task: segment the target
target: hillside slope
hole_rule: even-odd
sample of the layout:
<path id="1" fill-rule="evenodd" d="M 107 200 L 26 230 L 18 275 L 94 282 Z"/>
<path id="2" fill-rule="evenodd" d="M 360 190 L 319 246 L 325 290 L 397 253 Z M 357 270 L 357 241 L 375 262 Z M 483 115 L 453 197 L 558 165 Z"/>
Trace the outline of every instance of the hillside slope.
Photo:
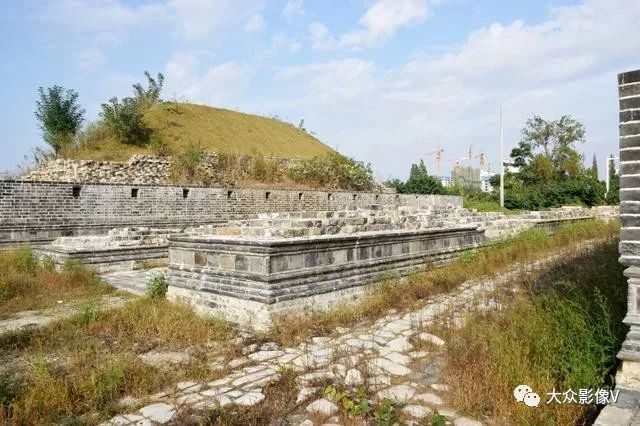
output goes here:
<path id="1" fill-rule="evenodd" d="M 160 137 L 168 146 L 170 153 L 180 153 L 191 144 L 199 145 L 203 150 L 211 152 L 223 152 L 241 154 L 257 154 L 285 158 L 308 158 L 334 151 L 330 147 L 309 134 L 288 123 L 264 117 L 201 105 L 170 102 L 153 107 L 146 113 L 145 120 L 155 136 Z M 101 143 L 90 145 L 69 154 L 72 158 L 99 160 L 125 160 L 134 154 L 153 154 L 151 146 L 137 146 L 125 145 L 106 137 Z"/>

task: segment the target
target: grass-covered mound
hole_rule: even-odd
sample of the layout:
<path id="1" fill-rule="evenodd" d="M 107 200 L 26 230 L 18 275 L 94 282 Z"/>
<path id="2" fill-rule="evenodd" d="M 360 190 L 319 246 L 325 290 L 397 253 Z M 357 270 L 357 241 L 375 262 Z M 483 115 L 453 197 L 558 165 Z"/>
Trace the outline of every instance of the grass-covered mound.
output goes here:
<path id="1" fill-rule="evenodd" d="M 153 106 L 144 113 L 144 121 L 151 133 L 149 143 L 125 144 L 113 137 L 107 129 L 99 124 L 90 126 L 80 138 L 78 146 L 63 153 L 68 158 L 110 161 L 126 161 L 134 154 L 157 154 L 159 149 L 168 155 L 183 153 L 189 146 L 195 145 L 208 152 L 220 152 L 244 155 L 260 155 L 284 158 L 310 158 L 334 152 L 329 146 L 324 144 L 309 133 L 283 121 L 209 106 L 174 102 L 165 102 Z"/>

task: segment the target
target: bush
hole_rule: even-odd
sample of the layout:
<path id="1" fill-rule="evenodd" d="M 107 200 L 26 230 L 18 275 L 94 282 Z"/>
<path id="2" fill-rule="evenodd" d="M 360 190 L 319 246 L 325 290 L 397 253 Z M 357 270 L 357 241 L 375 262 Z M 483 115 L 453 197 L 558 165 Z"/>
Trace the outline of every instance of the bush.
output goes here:
<path id="1" fill-rule="evenodd" d="M 153 154 L 153 155 L 161 157 L 169 157 L 172 153 L 171 149 L 164 139 L 156 135 L 151 137 L 151 141 L 149 146 Z"/>
<path id="2" fill-rule="evenodd" d="M 165 297 L 168 290 L 168 283 L 166 275 L 162 274 L 158 274 L 150 279 L 147 285 L 147 295 L 151 298 L 161 298 Z"/>
<path id="3" fill-rule="evenodd" d="M 101 116 L 112 135 L 122 143 L 133 145 L 141 145 L 146 144 L 149 140 L 150 134 L 150 130 L 144 122 L 142 109 L 136 99 L 127 97 L 120 101 L 115 97 L 110 99 L 108 103 L 102 104 Z"/>
<path id="4" fill-rule="evenodd" d="M 172 181 L 177 184 L 208 185 L 210 182 L 210 177 L 203 168 L 203 161 L 205 157 L 205 152 L 197 145 L 191 144 L 181 153 L 172 158 L 171 169 L 170 173 Z"/>
<path id="5" fill-rule="evenodd" d="M 296 182 L 331 188 L 362 191 L 374 189 L 375 183 L 372 170 L 370 165 L 356 161 L 350 158 L 337 153 L 332 153 L 322 157 L 318 156 L 310 159 L 300 161 L 292 166 L 288 171 L 289 178 Z"/>

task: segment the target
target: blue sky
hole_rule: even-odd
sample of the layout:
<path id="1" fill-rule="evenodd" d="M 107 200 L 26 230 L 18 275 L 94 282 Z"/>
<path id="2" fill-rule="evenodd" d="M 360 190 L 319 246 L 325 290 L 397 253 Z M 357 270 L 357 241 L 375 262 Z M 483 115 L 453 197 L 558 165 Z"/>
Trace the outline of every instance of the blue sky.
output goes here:
<path id="1" fill-rule="evenodd" d="M 587 127 L 587 141 L 581 148 L 589 163 L 596 152 L 603 173 L 605 156 L 618 150 L 616 73 L 640 67 L 640 3 L 636 0 L 533 1 L 411 0 L 44 0 L 0 3 L 1 102 L 0 107 L 0 170 L 13 170 L 32 149 L 43 144 L 33 113 L 38 86 L 62 85 L 77 90 L 89 121 L 98 118 L 99 105 L 110 97 L 130 94 L 132 84 L 142 80 L 144 70 L 166 74 L 165 97 L 266 115 L 275 115 L 297 124 L 304 117 L 306 126 L 326 143 L 355 158 L 371 162 L 378 178 L 405 177 L 412 162 L 423 157 L 429 169 L 435 169 L 433 158 L 427 154 L 439 145 L 445 149 L 442 170 L 446 171 L 473 146 L 474 156 L 482 150 L 494 168 L 499 162 L 497 115 L 499 105 L 504 105 L 506 146 L 516 145 L 525 118 L 536 112 L 549 120 L 570 113 Z"/>

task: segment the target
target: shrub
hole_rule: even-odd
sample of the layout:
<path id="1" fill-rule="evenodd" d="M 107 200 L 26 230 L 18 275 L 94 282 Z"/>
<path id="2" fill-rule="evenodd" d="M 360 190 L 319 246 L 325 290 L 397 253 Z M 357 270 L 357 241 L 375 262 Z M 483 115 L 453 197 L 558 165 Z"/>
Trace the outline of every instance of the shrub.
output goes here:
<path id="1" fill-rule="evenodd" d="M 172 159 L 170 175 L 173 182 L 179 184 L 195 184 L 208 185 L 210 182 L 210 177 L 203 168 L 203 161 L 205 157 L 205 152 L 198 146 L 194 144 L 190 144 L 182 153 L 173 157 Z"/>
<path id="2" fill-rule="evenodd" d="M 112 135 L 122 143 L 133 145 L 142 145 L 147 143 L 151 132 L 144 122 L 142 109 L 136 99 L 127 97 L 119 101 L 115 96 L 106 103 L 102 104 L 101 116 Z"/>
<path id="3" fill-rule="evenodd" d="M 19 391 L 21 384 L 15 377 L 10 376 L 5 373 L 0 373 L 0 410 L 5 406 L 9 406 Z"/>
<path id="4" fill-rule="evenodd" d="M 164 139 L 156 135 L 151 137 L 151 141 L 149 146 L 152 152 L 155 156 L 164 157 L 169 157 L 172 153 L 171 149 Z"/>
<path id="5" fill-rule="evenodd" d="M 147 295 L 151 298 L 164 298 L 168 290 L 168 283 L 166 275 L 162 274 L 158 274 L 150 279 L 147 285 Z"/>
<path id="6" fill-rule="evenodd" d="M 371 190 L 375 185 L 371 165 L 356 161 L 350 158 L 337 153 L 332 153 L 322 157 L 318 156 L 307 160 L 303 160 L 293 165 L 288 171 L 288 175 L 294 182 L 309 184 L 331 188 L 351 190 Z"/>

